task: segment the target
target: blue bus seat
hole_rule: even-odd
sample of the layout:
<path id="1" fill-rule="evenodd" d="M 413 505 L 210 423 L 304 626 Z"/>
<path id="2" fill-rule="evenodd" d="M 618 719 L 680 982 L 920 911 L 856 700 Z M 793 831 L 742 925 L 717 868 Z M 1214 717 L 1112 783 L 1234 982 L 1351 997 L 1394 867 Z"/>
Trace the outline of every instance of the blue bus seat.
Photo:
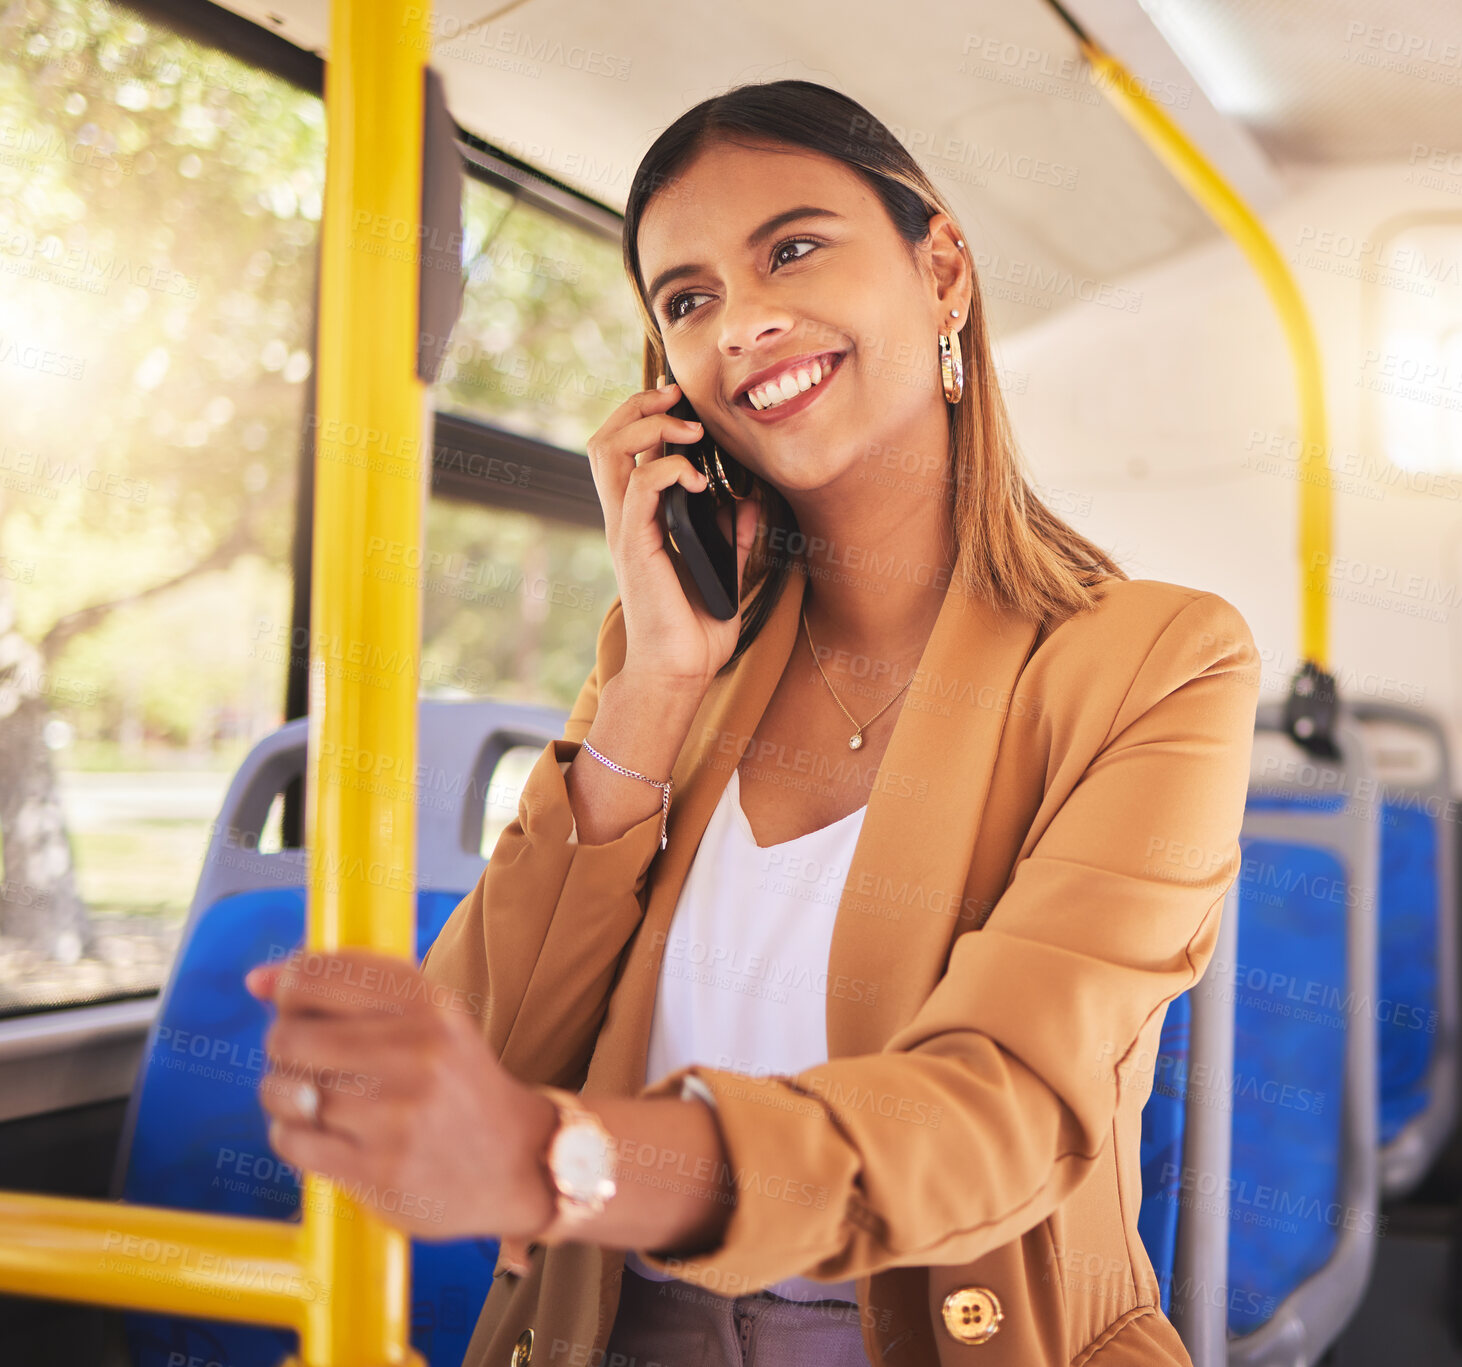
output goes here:
<path id="1" fill-rule="evenodd" d="M 1332 763 L 1312 757 L 1284 732 L 1279 703 L 1259 706 L 1250 792 L 1242 828 L 1237 953 L 1227 972 L 1234 1015 L 1227 1297 L 1230 1363 L 1251 1367 L 1289 1367 L 1317 1362 L 1359 1305 L 1369 1277 L 1378 1225 L 1377 1093 L 1375 1003 L 1379 834 L 1365 798 L 1372 777 L 1359 727 L 1343 710 L 1336 734 L 1342 758 Z"/>
<path id="2" fill-rule="evenodd" d="M 293 1218 L 300 1202 L 299 1175 L 271 1150 L 256 1087 L 265 1070 L 263 1039 L 271 1012 L 244 989 L 242 975 L 256 963 L 284 957 L 304 940 L 306 863 L 303 850 L 259 851 L 260 835 L 275 797 L 305 770 L 306 722 L 291 722 L 254 748 L 229 788 L 129 1105 L 111 1194 L 129 1202 L 251 1217 Z M 522 744 L 539 751 L 562 733 L 563 711 L 495 702 L 421 703 L 417 770 L 418 845 L 417 962 L 485 867 L 480 851 L 488 786 L 502 754 Z M 491 1282 L 498 1251 L 496 1239 L 412 1240 L 411 1343 L 435 1367 L 456 1367 L 461 1362 Z M 135 1367 L 165 1367 L 188 1361 L 228 1363 L 230 1367 L 274 1367 L 297 1348 L 290 1329 L 127 1311 L 123 1323 Z"/>
<path id="3" fill-rule="evenodd" d="M 1380 1081 L 1379 1118 L 1381 1189 L 1386 1196 L 1406 1195 L 1421 1181 L 1446 1142 L 1456 1121 L 1458 1052 L 1457 888 L 1450 808 L 1452 793 L 1448 744 L 1442 723 L 1427 714 L 1394 704 L 1367 701 L 1351 705 L 1369 749 L 1379 789 L 1374 809 L 1380 828 L 1379 949 L 1376 1024 Z"/>

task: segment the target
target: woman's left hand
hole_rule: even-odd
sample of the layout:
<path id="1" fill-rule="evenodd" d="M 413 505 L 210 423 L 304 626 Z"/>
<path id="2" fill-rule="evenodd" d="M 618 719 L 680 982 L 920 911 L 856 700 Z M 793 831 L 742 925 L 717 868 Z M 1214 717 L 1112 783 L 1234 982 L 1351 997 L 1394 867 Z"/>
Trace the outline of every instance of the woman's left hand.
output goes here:
<path id="1" fill-rule="evenodd" d="M 268 1142 L 287 1163 L 331 1177 L 346 1194 L 413 1238 L 529 1237 L 547 1225 L 555 1209 L 538 1156 L 556 1117 L 552 1102 L 508 1073 L 487 1044 L 474 1017 L 434 1003 L 432 986 L 418 969 L 399 958 L 362 950 L 297 951 L 290 959 L 257 966 L 245 978 L 247 989 L 279 1010 L 264 1040 L 271 1066 L 258 1091 L 271 1120 Z M 315 1119 L 308 1117 L 309 1083 L 316 1089 Z"/>

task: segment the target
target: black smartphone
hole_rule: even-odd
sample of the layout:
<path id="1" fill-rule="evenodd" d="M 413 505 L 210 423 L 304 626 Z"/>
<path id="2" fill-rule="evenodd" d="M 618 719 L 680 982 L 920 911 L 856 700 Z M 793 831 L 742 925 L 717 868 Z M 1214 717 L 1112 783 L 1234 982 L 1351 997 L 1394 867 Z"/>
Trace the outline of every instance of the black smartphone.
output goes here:
<path id="1" fill-rule="evenodd" d="M 707 489 L 694 493 L 675 483 L 661 496 L 669 539 L 691 574 L 709 613 L 718 620 L 735 619 L 740 608 L 736 548 L 721 531 L 716 515 L 722 501 L 711 478 L 712 438 L 703 430 L 702 438 L 693 444 L 665 442 L 666 453 L 683 455 L 708 478 Z M 692 421 L 700 421 L 684 393 L 668 411 L 673 416 Z M 665 369 L 666 382 L 674 381 L 667 361 Z"/>

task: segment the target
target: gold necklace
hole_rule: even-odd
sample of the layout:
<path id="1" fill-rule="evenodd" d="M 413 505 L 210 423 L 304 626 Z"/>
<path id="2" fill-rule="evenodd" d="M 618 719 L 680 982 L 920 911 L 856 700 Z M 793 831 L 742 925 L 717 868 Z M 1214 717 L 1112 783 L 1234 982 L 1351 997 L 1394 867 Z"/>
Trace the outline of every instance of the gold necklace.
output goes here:
<path id="1" fill-rule="evenodd" d="M 860 725 L 838 698 L 819 661 L 815 646 L 812 640 L 804 608 L 801 613 L 802 621 L 815 664 L 835 701 L 848 719 L 856 728 L 855 732 L 848 742 L 848 747 L 852 750 L 857 750 L 863 746 L 863 731 L 896 701 L 911 684 L 915 673 L 911 673 L 910 678 L 877 713 L 866 722 Z"/>

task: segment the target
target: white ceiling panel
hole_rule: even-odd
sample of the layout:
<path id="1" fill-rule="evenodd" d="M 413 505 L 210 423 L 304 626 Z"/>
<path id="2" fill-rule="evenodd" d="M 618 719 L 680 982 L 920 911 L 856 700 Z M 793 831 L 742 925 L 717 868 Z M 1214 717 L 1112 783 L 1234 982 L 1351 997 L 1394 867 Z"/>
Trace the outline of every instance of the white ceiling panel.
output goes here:
<path id="1" fill-rule="evenodd" d="M 1455 155 L 1462 147 L 1462 0 L 1142 0 L 1145 7 L 1220 110 L 1245 126 L 1275 159 L 1311 162 L 1363 162 L 1411 157 L 1418 146 Z"/>
<path id="2" fill-rule="evenodd" d="M 864 104 L 902 139 L 951 201 L 977 257 L 996 333 L 1012 332 L 1068 307 L 1097 307 L 1125 274 L 1211 239 L 1218 231 L 1096 88 L 1070 29 L 1044 0 L 905 0 L 847 0 L 837 7 L 788 5 L 784 0 L 683 0 L 672 7 L 640 0 L 520 0 L 485 9 L 483 0 L 441 0 L 434 11 L 434 57 L 458 122 L 488 142 L 616 209 L 622 208 L 634 168 L 655 137 L 687 107 L 741 82 L 797 77 L 829 84 Z M 1242 127 L 1218 113 L 1134 0 L 1068 0 L 1078 21 L 1134 69 L 1172 116 L 1257 209 L 1274 201 L 1279 184 Z M 325 50 L 327 0 L 229 0 L 230 7 L 317 52 Z"/>

